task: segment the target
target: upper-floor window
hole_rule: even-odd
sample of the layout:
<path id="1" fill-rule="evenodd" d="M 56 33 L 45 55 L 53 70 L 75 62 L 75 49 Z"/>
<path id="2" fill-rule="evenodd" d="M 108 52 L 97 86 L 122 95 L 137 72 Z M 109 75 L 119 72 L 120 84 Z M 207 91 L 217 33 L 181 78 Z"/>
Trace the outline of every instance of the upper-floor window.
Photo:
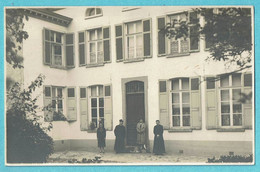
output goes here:
<path id="1" fill-rule="evenodd" d="M 86 19 L 90 18 L 99 17 L 97 16 L 102 16 L 102 9 L 100 8 L 88 8 L 86 11 L 85 17 Z"/>
<path id="2" fill-rule="evenodd" d="M 199 29 L 197 24 L 198 22 L 198 16 L 196 12 L 187 12 L 183 13 L 179 13 L 165 16 L 162 16 L 157 18 L 158 40 L 158 55 L 164 55 L 177 56 L 185 54 L 189 54 L 190 52 L 199 51 L 199 38 L 198 29 Z M 165 28 L 166 24 L 171 24 L 171 26 L 174 22 L 174 27 L 179 27 L 181 26 L 181 22 L 183 22 L 188 23 L 189 27 L 188 28 L 188 33 L 187 37 L 177 38 L 173 37 L 169 38 L 165 36 L 167 35 L 162 30 Z"/>
<path id="3" fill-rule="evenodd" d="M 110 28 L 108 27 L 103 27 L 99 28 L 96 28 L 81 32 L 78 33 L 79 47 L 79 65 L 96 65 L 103 64 L 106 62 L 110 62 Z"/>
<path id="4" fill-rule="evenodd" d="M 125 24 L 116 25 L 116 54 L 117 60 L 134 61 L 134 60 L 143 59 L 146 57 L 151 57 L 151 21 L 150 19 L 146 19 L 144 20 L 140 20 L 131 22 L 123 23 Z"/>
<path id="5" fill-rule="evenodd" d="M 52 67 L 63 68 L 68 67 L 66 68 L 73 67 L 74 67 L 74 34 L 70 33 L 67 34 L 65 33 L 44 29 L 43 32 L 44 43 L 43 47 L 44 57 L 43 55 L 44 60 L 44 64 L 52 66 Z"/>

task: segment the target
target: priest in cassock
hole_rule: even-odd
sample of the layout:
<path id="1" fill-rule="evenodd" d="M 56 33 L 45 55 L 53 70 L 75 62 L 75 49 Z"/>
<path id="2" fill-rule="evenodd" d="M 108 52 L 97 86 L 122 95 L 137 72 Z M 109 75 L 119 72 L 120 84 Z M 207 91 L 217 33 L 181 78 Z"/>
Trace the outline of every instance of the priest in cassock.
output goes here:
<path id="1" fill-rule="evenodd" d="M 163 155 L 161 154 L 165 153 L 165 148 L 163 136 L 163 127 L 164 126 L 160 125 L 160 121 L 158 120 L 156 120 L 156 125 L 154 127 L 154 140 L 153 153 L 156 155 Z"/>
<path id="2" fill-rule="evenodd" d="M 121 119 L 118 121 L 120 122 L 119 125 L 116 126 L 114 132 L 114 133 L 116 137 L 114 148 L 114 149 L 116 152 L 117 153 L 121 153 L 125 151 L 125 127 L 123 125 L 123 120 Z"/>

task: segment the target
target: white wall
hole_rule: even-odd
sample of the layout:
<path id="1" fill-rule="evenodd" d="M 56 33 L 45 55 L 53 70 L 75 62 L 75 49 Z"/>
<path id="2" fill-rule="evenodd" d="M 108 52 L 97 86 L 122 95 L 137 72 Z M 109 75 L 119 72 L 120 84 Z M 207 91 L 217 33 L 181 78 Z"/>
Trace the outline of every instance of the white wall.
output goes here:
<path id="1" fill-rule="evenodd" d="M 86 20 L 84 18 L 86 7 L 78 7 L 76 8 L 67 8 L 56 12 L 74 19 L 67 29 L 66 28 L 36 19 L 31 17 L 25 26 L 25 30 L 29 32 L 29 39 L 24 42 L 24 54 L 25 60 L 24 79 L 26 84 L 29 84 L 38 74 L 42 73 L 46 76 L 45 85 L 73 86 L 77 86 L 77 95 L 79 95 L 79 86 L 87 86 L 95 84 L 107 84 L 112 83 L 113 103 L 113 121 L 114 127 L 122 117 L 122 96 L 121 79 L 142 76 L 148 76 L 148 110 L 149 134 L 149 138 L 153 140 L 153 128 L 156 119 L 159 119 L 158 84 L 158 79 L 167 79 L 175 77 L 187 76 L 185 77 L 223 73 L 231 70 L 225 68 L 222 62 L 205 62 L 205 57 L 206 59 L 209 53 L 204 51 L 204 39 L 200 40 L 200 52 L 186 56 L 170 58 L 163 57 L 157 58 L 157 24 L 156 17 L 167 14 L 174 11 L 181 11 L 189 7 L 143 7 L 140 9 L 121 13 L 122 7 L 102 7 L 104 16 Z M 139 19 L 152 18 L 152 58 L 141 62 L 127 63 L 116 63 L 115 44 L 115 25 L 131 20 Z M 77 32 L 90 28 L 98 27 L 101 26 L 111 26 L 111 53 L 112 63 L 105 64 L 105 66 L 89 68 L 78 66 L 78 41 Z M 71 32 L 75 33 L 75 46 L 76 68 L 69 70 L 61 70 L 52 68 L 43 65 L 42 48 L 42 33 L 43 27 L 59 31 Z M 188 133 L 172 133 L 164 132 L 164 138 L 167 140 L 198 140 L 253 141 L 253 130 L 247 130 L 244 132 L 217 132 L 213 130 L 206 130 L 205 122 L 205 95 L 202 90 L 202 129 Z M 84 132 L 80 131 L 79 102 L 78 105 L 78 112 L 77 121 L 72 123 L 64 122 L 53 122 L 54 128 L 50 134 L 55 140 L 66 139 L 96 139 L 96 134 Z M 114 132 L 107 132 L 107 139 L 114 139 Z M 39 97 L 39 104 L 42 104 L 43 97 Z M 205 82 L 201 88 L 205 91 Z"/>

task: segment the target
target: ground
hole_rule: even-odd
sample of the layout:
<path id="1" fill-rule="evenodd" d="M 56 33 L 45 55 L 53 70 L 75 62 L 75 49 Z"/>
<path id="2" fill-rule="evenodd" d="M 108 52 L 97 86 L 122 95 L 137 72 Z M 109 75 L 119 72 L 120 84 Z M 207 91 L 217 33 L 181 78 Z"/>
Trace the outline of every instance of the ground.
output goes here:
<path id="1" fill-rule="evenodd" d="M 209 157 L 205 156 L 194 156 L 182 154 L 171 154 L 159 155 L 155 155 L 151 153 L 127 153 L 117 154 L 113 152 L 109 152 L 102 154 L 93 152 L 81 151 L 65 151 L 61 152 L 57 152 L 51 155 L 48 160 L 48 163 L 81 163 L 83 159 L 83 158 L 90 163 L 98 163 L 96 162 L 103 163 L 150 163 L 155 164 L 153 163 L 158 163 L 158 165 L 161 163 L 177 163 L 175 164 L 182 163 L 205 163 L 207 162 Z M 99 160 L 99 156 L 101 160 L 95 161 L 95 157 Z"/>

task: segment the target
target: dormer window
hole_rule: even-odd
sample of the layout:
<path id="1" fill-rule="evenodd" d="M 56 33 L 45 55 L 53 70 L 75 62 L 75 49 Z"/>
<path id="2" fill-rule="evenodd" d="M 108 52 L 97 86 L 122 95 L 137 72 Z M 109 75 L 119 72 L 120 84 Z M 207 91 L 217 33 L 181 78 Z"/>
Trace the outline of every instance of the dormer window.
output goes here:
<path id="1" fill-rule="evenodd" d="M 104 15 L 102 13 L 102 9 L 100 8 L 88 8 L 86 11 L 85 19 L 93 18 L 98 17 Z"/>

